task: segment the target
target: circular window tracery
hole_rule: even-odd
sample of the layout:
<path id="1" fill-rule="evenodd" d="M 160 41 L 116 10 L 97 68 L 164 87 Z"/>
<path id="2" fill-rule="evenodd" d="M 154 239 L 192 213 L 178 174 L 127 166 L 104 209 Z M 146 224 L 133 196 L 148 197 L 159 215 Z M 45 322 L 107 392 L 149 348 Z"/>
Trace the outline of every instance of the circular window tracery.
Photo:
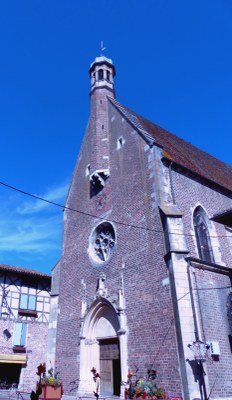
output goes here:
<path id="1" fill-rule="evenodd" d="M 98 263 L 104 263 L 110 259 L 114 250 L 115 246 L 115 232 L 113 227 L 110 223 L 106 222 L 102 223 L 96 227 L 91 236 L 90 241 L 90 255 L 93 260 Z"/>

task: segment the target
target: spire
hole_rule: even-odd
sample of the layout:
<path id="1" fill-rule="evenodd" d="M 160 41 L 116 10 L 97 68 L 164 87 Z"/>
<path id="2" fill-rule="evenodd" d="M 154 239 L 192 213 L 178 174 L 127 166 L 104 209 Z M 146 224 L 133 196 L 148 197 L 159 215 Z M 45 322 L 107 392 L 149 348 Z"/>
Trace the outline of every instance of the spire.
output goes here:
<path id="1" fill-rule="evenodd" d="M 91 88 L 90 93 L 92 94 L 96 89 L 100 89 L 103 88 L 107 89 L 111 92 L 111 96 L 115 97 L 114 94 L 114 84 L 115 68 L 111 59 L 108 58 L 103 55 L 99 56 L 101 57 L 96 57 L 94 61 L 90 66 L 89 72 L 91 79 Z M 101 51 L 102 53 L 105 48 L 104 48 L 102 42 L 101 47 Z"/>

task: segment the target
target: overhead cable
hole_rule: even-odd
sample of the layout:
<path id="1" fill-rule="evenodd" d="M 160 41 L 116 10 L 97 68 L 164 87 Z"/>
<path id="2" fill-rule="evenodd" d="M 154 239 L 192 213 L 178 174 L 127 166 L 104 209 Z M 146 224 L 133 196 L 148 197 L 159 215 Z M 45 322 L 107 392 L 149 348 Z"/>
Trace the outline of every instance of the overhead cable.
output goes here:
<path id="1" fill-rule="evenodd" d="M 105 217 L 98 216 L 87 212 L 76 209 L 60 204 L 44 198 L 33 194 L 0 181 L 0 185 L 1 185 L 18 192 L 25 195 L 29 196 L 33 198 L 61 208 L 64 210 L 68 210 L 74 212 L 93 218 L 102 220 L 104 221 L 113 223 L 133 228 L 138 229 L 144 230 L 157 233 L 164 233 L 163 231 L 151 228 L 126 223 L 121 221 L 117 221 L 113 219 L 109 219 Z M 189 237 L 195 237 L 195 235 L 194 234 L 190 234 L 175 232 L 166 232 L 170 235 L 182 236 Z M 211 235 L 208 237 L 212 238 L 225 237 L 231 237 L 232 239 L 232 236 L 228 235 Z"/>

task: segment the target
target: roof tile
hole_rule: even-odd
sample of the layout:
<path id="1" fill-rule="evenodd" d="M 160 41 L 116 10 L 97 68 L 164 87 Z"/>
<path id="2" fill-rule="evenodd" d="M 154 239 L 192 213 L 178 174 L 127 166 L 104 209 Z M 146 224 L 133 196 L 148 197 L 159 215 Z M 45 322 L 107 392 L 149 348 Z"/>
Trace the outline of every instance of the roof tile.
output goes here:
<path id="1" fill-rule="evenodd" d="M 51 275 L 43 273 L 39 271 L 33 270 L 28 269 L 14 266 L 12 266 L 5 264 L 0 264 L 0 271 L 4 271 L 21 274 L 32 276 L 38 276 L 36 277 L 51 279 Z"/>
<path id="2" fill-rule="evenodd" d="M 111 102 L 139 132 L 141 128 L 148 135 L 146 135 L 149 140 L 153 139 L 153 143 L 157 144 L 162 147 L 164 156 L 168 158 L 181 166 L 206 179 L 231 191 L 232 191 L 232 167 L 194 146 L 190 143 L 171 133 L 141 116 L 133 111 L 117 102 L 115 99 L 109 98 Z"/>

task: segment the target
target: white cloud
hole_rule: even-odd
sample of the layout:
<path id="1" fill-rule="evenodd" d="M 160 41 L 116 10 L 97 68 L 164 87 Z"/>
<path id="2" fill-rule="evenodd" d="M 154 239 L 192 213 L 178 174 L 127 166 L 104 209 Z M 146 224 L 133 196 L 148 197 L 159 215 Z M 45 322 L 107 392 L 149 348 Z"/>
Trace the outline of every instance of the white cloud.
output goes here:
<path id="1" fill-rule="evenodd" d="M 31 199 L 25 202 L 25 197 L 20 193 L 15 194 L 5 192 L 0 194 L 0 202 L 1 206 L 0 211 L 0 263 L 15 265 L 49 271 L 50 268 L 56 263 L 60 256 L 61 239 L 62 231 L 62 216 L 63 218 L 62 208 L 50 205 L 41 201 Z M 68 188 L 68 184 L 62 184 L 51 189 L 39 196 L 52 201 L 63 204 L 64 203 Z"/>
<path id="2" fill-rule="evenodd" d="M 56 207 L 56 206 L 50 204 L 41 200 L 32 199 L 26 202 L 25 202 L 17 208 L 17 212 L 20 214 L 34 214 L 43 211 Z M 62 205 L 64 204 L 68 189 L 69 185 L 67 184 L 63 184 L 63 185 L 51 188 L 46 192 L 43 194 L 36 195 L 49 201 L 57 203 Z"/>
<path id="3" fill-rule="evenodd" d="M 62 218 L 61 214 L 46 218 L 35 218 L 25 219 L 17 218 L 1 220 L 0 231 L 0 252 L 34 253 L 47 253 L 54 250 L 58 251 L 60 246 L 61 226 Z"/>

